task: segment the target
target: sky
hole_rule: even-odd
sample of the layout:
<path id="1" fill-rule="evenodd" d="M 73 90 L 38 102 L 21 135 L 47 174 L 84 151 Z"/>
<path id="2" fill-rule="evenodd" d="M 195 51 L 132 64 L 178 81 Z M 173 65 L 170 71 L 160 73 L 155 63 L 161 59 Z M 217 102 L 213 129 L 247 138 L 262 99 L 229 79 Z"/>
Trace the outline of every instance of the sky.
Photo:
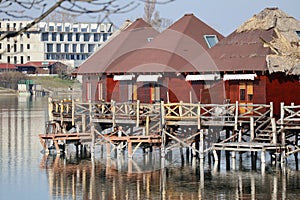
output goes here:
<path id="1" fill-rule="evenodd" d="M 201 20 L 206 23 L 225 36 L 229 35 L 232 32 L 255 14 L 261 12 L 264 8 L 271 7 L 277 7 L 289 15 L 300 21 L 300 0 L 176 0 L 170 3 L 156 6 L 156 10 L 160 12 L 160 16 L 166 18 L 172 19 L 173 23 L 187 13 L 192 13 Z M 143 5 L 141 5 L 133 11 L 120 15 L 111 16 L 111 20 L 118 26 L 123 23 L 125 19 L 133 20 L 143 16 Z"/>

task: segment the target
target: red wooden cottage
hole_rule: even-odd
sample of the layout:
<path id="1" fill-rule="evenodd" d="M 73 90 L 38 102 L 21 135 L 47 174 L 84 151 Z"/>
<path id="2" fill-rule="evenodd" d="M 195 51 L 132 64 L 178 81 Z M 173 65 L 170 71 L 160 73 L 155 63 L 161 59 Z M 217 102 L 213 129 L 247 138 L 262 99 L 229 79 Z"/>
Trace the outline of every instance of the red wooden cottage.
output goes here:
<path id="1" fill-rule="evenodd" d="M 128 91 L 134 91 L 134 86 L 131 80 L 135 77 L 130 73 L 119 71 L 107 72 L 107 67 L 119 57 L 127 53 L 135 50 L 141 47 L 146 43 L 150 42 L 153 38 L 157 36 L 159 33 L 143 20 L 139 18 L 133 23 L 128 22 L 118 31 L 113 34 L 104 46 L 103 46 L 92 55 L 83 63 L 80 66 L 77 72 L 78 75 L 82 75 L 83 88 L 82 101 L 89 101 L 87 100 L 96 101 L 103 100 L 108 101 L 112 100 L 121 101 L 125 101 L 132 100 L 133 97 L 128 95 Z"/>
<path id="2" fill-rule="evenodd" d="M 289 16 L 277 8 L 267 8 L 255 15 L 227 37 L 222 40 L 209 51 L 215 62 L 222 76 L 226 92 L 224 98 L 228 99 L 232 102 L 238 101 L 241 103 L 265 103 L 274 102 L 275 115 L 279 113 L 280 101 L 289 104 L 293 102 L 300 105 L 300 84 L 299 80 L 300 70 L 300 22 L 294 18 Z M 217 93 L 221 92 L 219 87 L 210 92 Z"/>
<path id="3" fill-rule="evenodd" d="M 142 102 L 152 102 L 161 100 L 174 102 L 181 101 L 199 101 L 201 91 L 220 79 L 217 67 L 207 52 L 207 50 L 217 43 L 223 36 L 190 13 L 180 19 L 163 32 L 149 37 L 149 33 L 153 32 L 152 28 L 148 28 L 143 32 L 144 36 L 148 41 L 141 46 L 136 48 L 132 48 L 125 53 L 114 56 L 113 54 L 111 61 L 100 65 L 104 67 L 98 67 L 96 73 L 102 74 L 98 79 L 98 85 L 101 79 L 106 79 L 106 95 L 104 100 L 108 100 L 113 99 L 117 101 L 122 101 L 139 100 Z M 105 54 L 100 51 L 106 50 L 106 46 L 98 52 L 79 68 L 79 74 L 83 74 L 84 84 L 91 84 L 87 80 L 93 76 L 87 76 L 88 70 L 92 66 L 99 66 L 100 60 Z M 117 37 L 107 44 L 114 50 L 119 44 Z M 211 70 L 207 73 L 199 73 L 205 66 L 210 66 L 210 69 L 214 68 L 214 71 Z M 129 32 L 131 38 L 135 38 L 133 34 L 137 30 L 127 29 L 123 32 Z M 87 62 L 93 59 L 93 62 Z"/>

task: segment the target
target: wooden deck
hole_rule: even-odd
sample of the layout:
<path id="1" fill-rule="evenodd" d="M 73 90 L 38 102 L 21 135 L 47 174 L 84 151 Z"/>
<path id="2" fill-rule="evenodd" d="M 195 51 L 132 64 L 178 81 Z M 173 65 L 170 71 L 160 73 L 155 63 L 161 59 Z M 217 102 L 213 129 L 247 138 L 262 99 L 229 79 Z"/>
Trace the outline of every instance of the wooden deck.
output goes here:
<path id="1" fill-rule="evenodd" d="M 168 151 L 174 148 L 183 147 L 190 148 L 199 153 L 203 157 L 204 152 L 211 151 L 259 151 L 263 152 L 268 151 L 279 151 L 282 155 L 283 159 L 288 156 L 299 152 L 298 141 L 298 131 L 300 128 L 300 106 L 281 104 L 281 117 L 276 121 L 273 115 L 273 104 L 240 104 L 239 102 L 222 104 L 182 103 L 166 103 L 162 102 L 153 104 L 145 104 L 138 102 L 130 102 L 120 103 L 112 101 L 107 102 L 84 103 L 73 100 L 57 100 L 49 99 L 49 120 L 59 126 L 63 127 L 65 123 L 73 127 L 80 127 L 79 133 L 63 134 L 61 130 L 52 131 L 50 134 L 40 134 L 40 139 L 44 149 L 48 148 L 45 142 L 47 140 L 52 140 L 58 153 L 59 149 L 58 141 L 88 141 L 91 143 L 106 143 L 108 148 L 115 149 L 121 142 L 127 142 L 128 157 L 132 157 L 137 148 L 145 146 L 159 146 L 164 150 Z M 95 129 L 94 125 L 98 125 L 108 127 L 127 126 L 141 128 L 143 134 L 135 135 L 131 132 L 126 135 L 118 136 L 114 134 L 108 136 Z M 210 130 L 226 130 L 226 138 L 217 142 L 212 142 L 207 149 L 203 149 L 205 138 L 210 136 Z M 178 134 L 173 131 L 174 127 L 187 127 L 191 129 L 191 132 L 187 134 Z M 190 143 L 196 139 L 200 144 L 200 149 L 195 149 Z M 295 136 L 294 142 L 287 142 L 293 138 Z M 168 144 L 167 140 L 172 141 Z M 91 137 L 95 134 L 95 138 Z"/>

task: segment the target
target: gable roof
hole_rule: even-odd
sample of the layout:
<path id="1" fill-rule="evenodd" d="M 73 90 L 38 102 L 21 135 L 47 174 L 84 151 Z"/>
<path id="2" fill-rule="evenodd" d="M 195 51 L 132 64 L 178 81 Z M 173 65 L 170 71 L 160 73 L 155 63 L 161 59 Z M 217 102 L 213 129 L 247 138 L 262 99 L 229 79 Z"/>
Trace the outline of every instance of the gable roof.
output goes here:
<path id="1" fill-rule="evenodd" d="M 224 37 L 215 30 L 200 20 L 192 14 L 186 14 L 180 19 L 156 37 L 150 42 L 146 44 L 142 47 L 123 55 L 117 59 L 110 65 L 106 71 L 110 73 L 119 72 L 164 72 L 197 72 L 205 66 L 216 66 L 207 52 L 209 48 L 204 37 L 206 35 L 215 35 L 220 40 Z"/>
<path id="2" fill-rule="evenodd" d="M 144 45 L 144 44 L 148 42 L 148 38 L 153 38 L 160 33 L 157 31 L 142 19 L 140 18 L 120 32 L 110 40 L 106 42 L 106 44 L 101 48 L 100 48 L 84 62 L 80 65 L 78 70 L 78 74 L 90 74 L 94 73 L 96 74 L 105 73 L 108 66 L 117 58 Z"/>
<path id="3" fill-rule="evenodd" d="M 300 59 L 300 38 L 297 37 L 296 30 L 300 30 L 300 23 L 294 18 L 289 16 L 285 13 L 277 8 L 267 8 L 255 15 L 244 23 L 231 34 L 222 40 L 209 51 L 217 64 L 220 71 L 268 71 L 269 73 L 276 72 L 287 72 L 293 74 L 297 73 L 297 62 L 300 70 L 299 57 Z"/>

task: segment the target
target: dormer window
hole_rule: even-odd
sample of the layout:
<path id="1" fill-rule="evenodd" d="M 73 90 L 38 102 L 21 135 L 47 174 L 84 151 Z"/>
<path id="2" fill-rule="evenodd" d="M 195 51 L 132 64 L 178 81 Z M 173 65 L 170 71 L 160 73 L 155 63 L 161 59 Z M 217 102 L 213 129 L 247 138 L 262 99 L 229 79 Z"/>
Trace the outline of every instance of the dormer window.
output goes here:
<path id="1" fill-rule="evenodd" d="M 147 38 L 148 42 L 151 42 L 153 39 L 153 37 L 149 37 Z"/>
<path id="2" fill-rule="evenodd" d="M 296 33 L 300 39 L 300 31 L 296 31 Z"/>
<path id="3" fill-rule="evenodd" d="M 204 35 L 205 40 L 209 48 L 213 47 L 217 42 L 218 44 L 218 39 L 216 35 Z"/>

